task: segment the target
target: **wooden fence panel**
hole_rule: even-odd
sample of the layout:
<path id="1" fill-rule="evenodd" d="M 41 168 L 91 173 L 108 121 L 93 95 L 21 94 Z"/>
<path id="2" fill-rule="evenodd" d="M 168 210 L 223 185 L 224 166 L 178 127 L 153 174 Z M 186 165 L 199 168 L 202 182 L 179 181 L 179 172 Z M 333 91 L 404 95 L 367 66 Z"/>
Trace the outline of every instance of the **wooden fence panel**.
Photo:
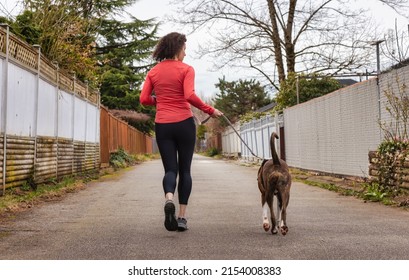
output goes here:
<path id="1" fill-rule="evenodd" d="M 5 187 L 7 188 L 22 185 L 26 180 L 34 175 L 35 139 L 31 137 L 8 136 L 6 142 L 6 148 L 7 152 L 6 157 L 6 172 Z"/>
<path id="2" fill-rule="evenodd" d="M 58 168 L 58 177 L 62 177 L 67 176 L 73 174 L 73 170 L 74 150 L 74 146 L 72 141 L 67 139 L 60 139 L 62 138 L 58 139 Z"/>
<path id="3" fill-rule="evenodd" d="M 101 106 L 100 111 L 100 159 L 102 165 L 108 165 L 111 152 L 116 152 L 119 148 L 123 148 L 127 153 L 131 154 L 152 153 L 152 138 L 144 134 L 128 124 L 124 121 L 121 120 L 110 114 L 106 108 Z"/>
<path id="4" fill-rule="evenodd" d="M 37 152 L 36 156 L 35 179 L 36 182 L 40 182 L 44 181 L 48 179 L 57 177 L 57 166 L 58 142 L 56 138 L 50 138 L 42 137 L 37 139 Z"/>
<path id="5" fill-rule="evenodd" d="M 102 107 L 100 109 L 100 152 L 101 164 L 105 163 L 103 164 L 109 163 L 109 123 L 110 119 L 109 114 L 106 108 Z"/>
<path id="6" fill-rule="evenodd" d="M 1 134 L 0 143 L 0 170 L 1 174 L 0 179 L 1 184 L 3 185 L 3 170 L 4 154 L 4 136 L 5 135 Z M 1 44 L 0 46 L 1 48 Z"/>

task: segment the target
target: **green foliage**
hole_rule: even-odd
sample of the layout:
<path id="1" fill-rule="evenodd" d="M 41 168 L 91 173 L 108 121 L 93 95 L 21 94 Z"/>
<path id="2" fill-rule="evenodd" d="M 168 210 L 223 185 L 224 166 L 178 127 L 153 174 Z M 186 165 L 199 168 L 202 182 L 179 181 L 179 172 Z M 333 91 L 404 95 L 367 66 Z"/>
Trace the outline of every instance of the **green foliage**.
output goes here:
<path id="1" fill-rule="evenodd" d="M 15 22 L 9 22 L 11 32 L 15 34 L 25 41 L 31 45 L 39 44 L 42 32 L 42 27 L 34 20 L 35 14 L 31 11 L 26 10 L 21 14 L 16 16 Z"/>
<path id="2" fill-rule="evenodd" d="M 95 28 L 92 27 L 95 22 L 95 18 L 82 18 L 80 11 L 80 1 L 73 2 L 68 0 L 47 1 L 25 0 L 24 5 L 25 10 L 21 14 L 17 16 L 15 21 L 11 23 L 12 31 L 31 44 L 37 44 L 41 46 L 41 51 L 49 60 L 58 62 L 60 68 L 75 72 L 77 77 L 84 81 L 95 82 L 95 62 L 91 57 L 94 51 L 93 46 L 96 37 Z"/>
<path id="3" fill-rule="evenodd" d="M 98 71 L 100 78 L 100 86 L 101 100 L 102 104 L 111 109 L 131 110 L 147 114 L 152 117 L 147 121 L 133 121 L 127 120 L 130 125 L 136 128 L 140 131 L 149 134 L 153 130 L 154 124 L 153 117 L 155 113 L 155 107 L 151 106 L 147 107 L 143 107 L 139 102 L 139 90 L 143 81 L 147 71 L 153 65 L 149 62 L 146 62 L 157 40 L 156 34 L 157 30 L 157 26 L 151 21 L 140 21 L 132 16 L 132 22 L 123 23 L 113 20 L 102 20 L 99 31 L 100 35 L 97 48 L 97 53 L 96 57 L 100 64 Z"/>
<path id="4" fill-rule="evenodd" d="M 409 155 L 409 141 L 406 139 L 403 140 L 399 139 L 392 139 L 390 140 L 386 140 L 381 143 L 378 148 L 378 180 L 380 188 L 389 192 L 397 193 L 399 191 L 399 187 L 402 183 L 404 174 L 402 170 L 405 160 Z"/>
<path id="5" fill-rule="evenodd" d="M 227 118 L 234 122 L 238 120 L 240 116 L 252 111 L 254 111 L 272 102 L 271 101 L 264 89 L 260 84 L 254 80 L 241 80 L 230 82 L 226 81 L 225 78 L 219 79 L 219 83 L 215 85 L 220 91 L 214 99 L 214 106 L 223 112 Z M 222 126 L 228 126 L 224 119 L 220 119 Z"/>
<path id="6" fill-rule="evenodd" d="M 366 189 L 363 195 L 363 197 L 366 201 L 367 200 L 375 202 L 380 202 L 384 200 L 388 195 L 387 191 L 382 186 L 377 183 L 372 183 L 370 184 L 366 184 L 365 189 Z"/>
<path id="7" fill-rule="evenodd" d="M 220 152 L 217 148 L 213 147 L 210 148 L 206 151 L 206 155 L 210 157 L 212 157 L 216 156 L 220 154 Z"/>
<path id="8" fill-rule="evenodd" d="M 111 153 L 110 158 L 110 163 L 113 167 L 118 168 L 124 168 L 128 166 L 133 164 L 134 162 L 135 161 L 133 157 L 126 152 L 123 148 L 119 148 L 118 151 Z"/>
<path id="9" fill-rule="evenodd" d="M 307 101 L 324 95 L 334 91 L 342 87 L 340 83 L 336 80 L 330 77 L 326 76 L 322 76 L 314 75 L 312 76 L 298 75 L 298 80 L 299 102 L 302 103 Z M 281 111 L 286 108 L 293 106 L 297 104 L 297 74 L 293 73 L 289 73 L 287 79 L 280 84 L 280 89 L 275 99 L 277 105 L 275 110 Z"/>
<path id="10" fill-rule="evenodd" d="M 247 112 L 247 113 L 241 116 L 240 117 L 240 122 L 243 123 L 249 122 L 255 119 L 260 119 L 268 114 L 268 112 Z"/>

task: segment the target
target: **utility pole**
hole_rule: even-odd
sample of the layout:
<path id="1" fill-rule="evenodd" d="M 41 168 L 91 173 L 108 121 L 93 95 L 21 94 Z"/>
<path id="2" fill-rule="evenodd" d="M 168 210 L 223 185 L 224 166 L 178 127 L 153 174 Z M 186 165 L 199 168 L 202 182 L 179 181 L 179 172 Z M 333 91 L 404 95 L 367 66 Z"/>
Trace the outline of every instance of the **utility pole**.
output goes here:
<path id="1" fill-rule="evenodd" d="M 378 40 L 376 41 L 371 42 L 371 45 L 375 45 L 376 46 L 376 50 L 377 68 L 377 83 L 378 101 L 378 120 L 380 123 L 381 119 L 381 101 L 380 86 L 380 82 L 379 78 L 380 74 L 380 49 L 379 45 L 386 40 Z M 382 142 L 382 133 L 380 133 L 380 136 Z"/>

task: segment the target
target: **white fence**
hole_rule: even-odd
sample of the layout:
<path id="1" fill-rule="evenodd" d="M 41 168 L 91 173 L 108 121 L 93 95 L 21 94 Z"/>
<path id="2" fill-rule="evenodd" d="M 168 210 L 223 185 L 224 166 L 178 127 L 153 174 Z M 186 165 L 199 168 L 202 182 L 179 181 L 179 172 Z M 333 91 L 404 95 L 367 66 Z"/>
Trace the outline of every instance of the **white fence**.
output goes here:
<path id="1" fill-rule="evenodd" d="M 386 109 L 387 103 L 385 92 L 391 92 L 396 93 L 405 88 L 409 80 L 409 66 L 380 75 L 379 80 L 379 89 L 376 77 L 356 84 L 302 104 L 286 109 L 284 113 L 287 163 L 291 166 L 336 174 L 364 177 L 369 177 L 369 167 L 368 152 L 376 150 L 383 138 L 383 134 L 379 125 L 379 120 L 388 122 L 393 121 Z"/>
<path id="2" fill-rule="evenodd" d="M 383 134 L 380 128 L 379 121 L 389 123 L 394 121 L 386 109 L 387 103 L 385 92 L 396 93 L 403 91 L 408 95 L 407 85 L 409 84 L 409 66 L 387 72 L 379 76 L 379 88 L 377 77 L 353 85 L 287 109 L 284 112 L 284 121 L 270 117 L 245 124 L 239 127 L 240 134 L 257 156 L 264 158 L 270 158 L 268 139 L 272 131 L 278 131 L 277 127 L 284 126 L 285 146 L 285 158 L 289 166 L 310 170 L 348 176 L 368 177 L 369 169 L 368 152 L 376 150 L 383 138 Z M 241 143 L 229 127 L 223 134 L 223 152 L 228 154 L 237 153 L 247 160 L 255 160 L 249 150 Z M 281 146 L 277 145 L 279 151 Z"/>
<path id="3" fill-rule="evenodd" d="M 368 175 L 368 152 L 377 148 L 381 138 L 378 122 L 378 98 L 376 88 L 376 79 L 372 79 L 337 91 L 285 110 L 284 112 L 286 143 L 286 161 L 291 166 L 330 173 L 363 177 Z"/>
<path id="4" fill-rule="evenodd" d="M 73 76 L 64 73 L 42 56 L 40 50 L 32 47 L 21 41 L 6 29 L 0 28 L 0 106 L 1 110 L 0 119 L 1 128 L 0 155 L 0 166 L 3 189 L 23 184 L 28 178 L 33 177 L 37 180 L 63 176 L 97 168 L 99 164 L 99 102 L 98 95 L 94 92 L 89 91 L 87 86 L 75 80 Z"/>
<path id="5" fill-rule="evenodd" d="M 280 130 L 279 128 L 283 126 L 283 116 L 275 116 L 267 115 L 267 116 L 241 125 L 238 123 L 234 124 L 236 131 L 238 131 L 241 137 L 249 147 L 251 152 L 240 139 L 231 127 L 229 127 L 222 133 L 222 146 L 223 154 L 229 156 L 240 156 L 244 159 L 250 161 L 257 161 L 258 159 L 252 155 L 251 150 L 258 158 L 271 158 L 271 151 L 269 141 L 272 132 L 276 132 L 280 137 Z M 277 153 L 280 154 L 280 148 L 279 141 L 276 141 L 276 145 Z"/>

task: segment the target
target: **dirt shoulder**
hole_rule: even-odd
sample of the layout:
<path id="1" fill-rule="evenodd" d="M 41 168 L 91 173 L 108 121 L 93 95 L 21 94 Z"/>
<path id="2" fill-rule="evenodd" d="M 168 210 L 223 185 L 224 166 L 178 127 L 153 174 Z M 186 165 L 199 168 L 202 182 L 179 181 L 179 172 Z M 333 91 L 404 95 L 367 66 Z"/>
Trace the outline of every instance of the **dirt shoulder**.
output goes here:
<path id="1" fill-rule="evenodd" d="M 381 203 L 387 206 L 399 207 L 408 210 L 409 208 L 409 190 L 402 189 L 397 193 L 391 194 L 374 189 L 373 185 L 366 178 L 356 177 L 346 177 L 307 171 L 294 168 L 291 168 L 291 172 L 294 179 L 300 181 L 309 185 L 327 189 L 339 193 L 343 195 L 354 196 L 367 202 Z"/>

